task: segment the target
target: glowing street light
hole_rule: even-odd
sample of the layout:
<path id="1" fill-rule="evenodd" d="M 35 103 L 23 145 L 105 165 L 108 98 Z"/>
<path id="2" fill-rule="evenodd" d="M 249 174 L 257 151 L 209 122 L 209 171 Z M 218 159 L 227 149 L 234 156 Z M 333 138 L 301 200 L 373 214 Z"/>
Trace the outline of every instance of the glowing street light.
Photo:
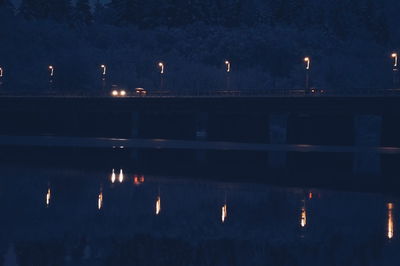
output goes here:
<path id="1" fill-rule="evenodd" d="M 0 67 L 0 78 L 3 77 L 3 69 L 4 68 Z"/>
<path id="2" fill-rule="evenodd" d="M 158 65 L 158 66 L 160 69 L 160 74 L 164 74 L 164 69 L 165 67 L 163 62 L 159 62 Z"/>
<path id="3" fill-rule="evenodd" d="M 225 62 L 226 67 L 226 71 L 228 74 L 231 70 L 231 64 L 227 59 Z"/>
<path id="4" fill-rule="evenodd" d="M 309 70 L 310 69 L 310 65 L 311 61 L 309 57 L 305 57 L 304 60 L 304 61 L 306 64 L 306 70 Z"/>
<path id="5" fill-rule="evenodd" d="M 54 75 L 54 67 L 51 65 L 48 67 L 50 72 L 50 76 L 53 77 Z"/>
<path id="6" fill-rule="evenodd" d="M 106 74 L 106 65 L 103 64 L 100 66 L 102 70 L 102 75 L 105 76 Z"/>
<path id="7" fill-rule="evenodd" d="M 394 60 L 394 62 L 393 67 L 396 68 L 397 68 L 398 64 L 398 54 L 396 53 L 392 53 L 391 56 Z"/>
<path id="8" fill-rule="evenodd" d="M 391 58 L 392 57 L 394 61 L 393 62 L 393 84 L 394 86 L 398 85 L 399 78 L 398 75 L 398 54 L 394 52 L 394 53 L 391 54 Z"/>
<path id="9" fill-rule="evenodd" d="M 305 91 L 306 95 L 307 94 L 309 89 L 309 76 L 311 60 L 309 57 L 305 57 L 304 59 L 306 71 L 305 89 Z"/>

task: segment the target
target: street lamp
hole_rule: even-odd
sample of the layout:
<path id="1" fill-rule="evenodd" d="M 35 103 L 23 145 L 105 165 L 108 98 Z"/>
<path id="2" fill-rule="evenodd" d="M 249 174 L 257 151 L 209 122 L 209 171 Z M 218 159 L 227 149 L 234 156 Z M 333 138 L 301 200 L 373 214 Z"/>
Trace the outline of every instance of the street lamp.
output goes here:
<path id="1" fill-rule="evenodd" d="M 165 68 L 164 63 L 160 62 L 159 62 L 158 65 L 160 69 L 160 74 L 164 74 L 164 66 Z"/>
<path id="2" fill-rule="evenodd" d="M 229 61 L 227 59 L 225 62 L 226 68 L 226 72 L 229 73 L 231 69 L 231 65 Z"/>
<path id="3" fill-rule="evenodd" d="M 48 67 L 50 72 L 50 76 L 53 77 L 54 75 L 54 67 L 51 65 Z"/>
<path id="4" fill-rule="evenodd" d="M 310 68 L 310 63 L 311 61 L 309 57 L 305 57 L 304 60 L 304 61 L 306 64 L 306 70 L 309 70 Z"/>
<path id="5" fill-rule="evenodd" d="M 230 61 L 226 60 L 225 59 L 225 63 L 224 61 L 226 68 L 226 90 L 229 91 L 230 89 L 230 76 L 229 74 L 231 70 L 231 65 Z"/>
<path id="6" fill-rule="evenodd" d="M 398 84 L 398 54 L 395 52 L 391 54 L 391 58 L 392 57 L 394 61 L 393 62 L 393 85 L 395 86 L 399 85 Z"/>
<path id="7" fill-rule="evenodd" d="M 162 90 L 164 86 L 164 78 L 163 80 L 164 70 L 165 66 L 163 62 L 159 62 L 158 65 L 158 66 L 160 69 L 160 90 Z"/>
<path id="8" fill-rule="evenodd" d="M 0 78 L 3 77 L 3 69 L 4 68 L 0 67 Z"/>
<path id="9" fill-rule="evenodd" d="M 393 67 L 396 68 L 397 68 L 398 62 L 398 54 L 396 53 L 392 53 L 391 57 L 394 59 L 394 63 Z"/>
<path id="10" fill-rule="evenodd" d="M 100 66 L 102 70 L 102 76 L 105 76 L 106 74 L 106 65 L 103 64 Z"/>
<path id="11" fill-rule="evenodd" d="M 309 88 L 309 76 L 311 60 L 309 57 L 305 57 L 304 59 L 306 72 L 305 87 L 305 92 L 307 95 Z"/>

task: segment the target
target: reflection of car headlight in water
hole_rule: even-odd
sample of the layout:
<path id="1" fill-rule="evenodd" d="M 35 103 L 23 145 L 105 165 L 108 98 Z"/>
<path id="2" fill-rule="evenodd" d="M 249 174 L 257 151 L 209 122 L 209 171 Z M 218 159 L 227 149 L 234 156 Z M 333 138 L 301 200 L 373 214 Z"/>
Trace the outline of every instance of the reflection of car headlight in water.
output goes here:
<path id="1" fill-rule="evenodd" d="M 118 91 L 117 90 L 113 90 L 112 92 L 112 96 L 118 96 Z"/>
<path id="2" fill-rule="evenodd" d="M 120 96 L 126 96 L 126 91 L 125 90 L 121 90 L 120 92 Z"/>

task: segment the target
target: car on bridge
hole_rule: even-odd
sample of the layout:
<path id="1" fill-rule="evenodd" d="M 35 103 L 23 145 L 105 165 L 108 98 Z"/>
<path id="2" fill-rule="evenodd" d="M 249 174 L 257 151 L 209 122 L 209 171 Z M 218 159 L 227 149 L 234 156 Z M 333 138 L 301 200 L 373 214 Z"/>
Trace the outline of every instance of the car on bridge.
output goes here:
<path id="1" fill-rule="evenodd" d="M 135 88 L 135 96 L 145 96 L 147 95 L 147 91 L 143 88 Z"/>

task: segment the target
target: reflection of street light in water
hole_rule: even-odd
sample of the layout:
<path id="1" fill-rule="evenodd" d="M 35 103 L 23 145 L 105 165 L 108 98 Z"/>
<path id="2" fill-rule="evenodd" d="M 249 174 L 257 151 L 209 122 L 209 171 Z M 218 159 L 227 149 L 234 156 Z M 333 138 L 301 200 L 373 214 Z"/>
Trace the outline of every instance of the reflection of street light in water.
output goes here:
<path id="1" fill-rule="evenodd" d="M 111 180 L 112 183 L 115 183 L 116 177 L 116 175 L 114 169 L 112 169 Z"/>
<path id="2" fill-rule="evenodd" d="M 227 205 L 226 203 L 222 206 L 221 211 L 221 219 L 222 223 L 224 223 L 227 217 Z"/>
<path id="3" fill-rule="evenodd" d="M 158 215 L 159 215 L 159 214 L 161 210 L 161 201 L 160 196 L 157 196 L 155 208 L 155 214 Z"/>
<path id="4" fill-rule="evenodd" d="M 394 235 L 394 224 L 392 210 L 393 212 L 393 203 L 389 203 L 387 204 L 388 216 L 387 233 L 387 235 L 388 239 L 392 239 Z"/>
<path id="5" fill-rule="evenodd" d="M 124 170 L 120 169 L 119 178 L 119 182 L 122 183 L 124 179 L 123 171 Z"/>
<path id="6" fill-rule="evenodd" d="M 46 207 L 48 207 L 50 203 L 51 195 L 51 190 L 52 189 L 48 188 L 46 196 Z"/>
<path id="7" fill-rule="evenodd" d="M 101 190 L 98 196 L 98 210 L 100 210 L 102 208 L 103 204 L 103 194 Z"/>
<path id="8" fill-rule="evenodd" d="M 301 227 L 305 227 L 307 222 L 306 219 L 306 210 L 304 206 L 303 206 L 301 210 L 301 218 L 300 223 Z"/>

